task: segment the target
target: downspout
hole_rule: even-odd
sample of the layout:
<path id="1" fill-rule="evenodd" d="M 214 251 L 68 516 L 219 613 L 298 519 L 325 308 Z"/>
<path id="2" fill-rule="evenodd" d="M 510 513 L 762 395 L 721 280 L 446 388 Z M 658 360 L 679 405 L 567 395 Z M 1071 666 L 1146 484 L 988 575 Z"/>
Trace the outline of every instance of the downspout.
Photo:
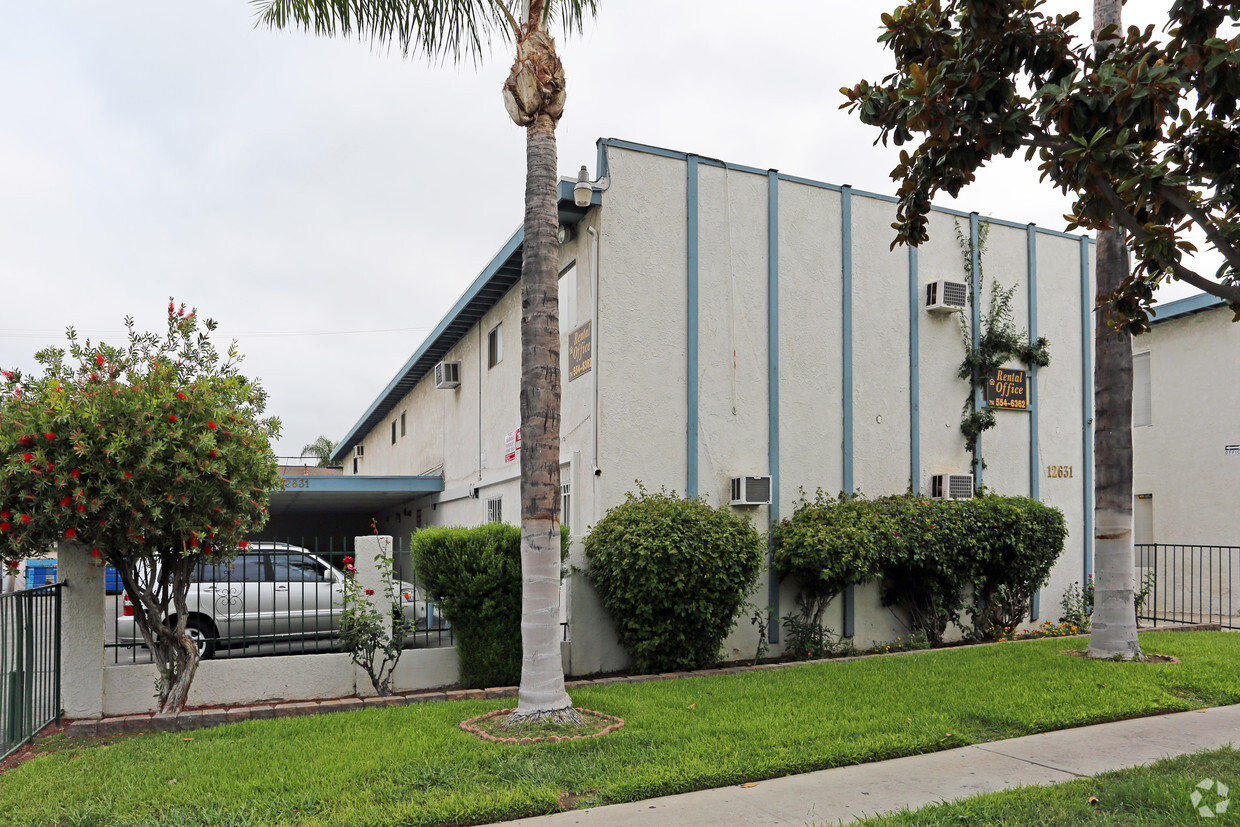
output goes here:
<path id="1" fill-rule="evenodd" d="M 591 456 L 592 477 L 597 478 L 602 474 L 598 464 L 598 456 L 599 366 L 597 357 L 598 343 L 599 238 L 598 233 L 593 226 L 587 226 L 587 232 L 590 236 L 591 284 L 591 323 L 592 359 L 591 372 L 593 376 L 590 414 L 592 447 Z M 592 498 L 592 519 L 597 522 L 597 490 Z"/>

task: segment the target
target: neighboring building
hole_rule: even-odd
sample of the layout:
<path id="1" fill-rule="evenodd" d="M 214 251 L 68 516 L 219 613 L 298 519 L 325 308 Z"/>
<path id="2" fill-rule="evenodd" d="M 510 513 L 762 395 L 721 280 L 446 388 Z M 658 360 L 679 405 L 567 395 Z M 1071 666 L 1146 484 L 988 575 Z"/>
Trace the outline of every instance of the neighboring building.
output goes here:
<path id="1" fill-rule="evenodd" d="M 1240 327 L 1221 299 L 1204 294 L 1158 306 L 1150 333 L 1133 338 L 1134 368 L 1133 420 L 1135 541 L 1140 544 L 1240 546 Z"/>
<path id="2" fill-rule="evenodd" d="M 638 484 L 700 496 L 713 505 L 728 503 L 733 476 L 770 476 L 772 504 L 739 507 L 762 530 L 792 511 L 802 492 L 859 490 L 872 497 L 913 489 L 929 494 L 932 474 L 969 474 L 971 461 L 958 426 L 970 386 L 955 376 L 964 354 L 958 313 L 926 311 L 927 284 L 942 279 L 971 284 L 956 231 L 975 232 L 979 223 L 964 213 L 936 209 L 930 217 L 931 240 L 918 249 L 890 248 L 896 199 L 619 140 L 602 140 L 598 156 L 599 187 L 588 209 L 574 207 L 570 182 L 561 182 L 561 274 L 563 518 L 577 538 Z M 520 230 L 502 248 L 336 449 L 347 475 L 442 477 L 442 488 L 383 515 L 379 530 L 396 534 L 427 525 L 517 522 L 519 516 Z M 1060 595 L 1087 570 L 1092 543 L 1092 252 L 1090 239 L 992 219 L 984 267 L 986 278 L 1016 289 L 1012 307 L 1017 325 L 1049 339 L 1052 365 L 1029 375 L 1029 410 L 997 412 L 998 424 L 981 438 L 982 483 L 999 493 L 1031 495 L 1063 510 L 1069 529 L 1067 549 L 1042 594 L 1043 618 L 1055 619 Z M 591 590 L 574 574 L 568 586 L 572 674 L 620 668 L 625 661 Z M 906 634 L 871 586 L 829 609 L 829 625 L 863 642 Z M 754 599 L 786 614 L 795 609 L 795 586 L 764 583 Z M 746 624 L 727 643 L 752 657 L 757 634 Z"/>

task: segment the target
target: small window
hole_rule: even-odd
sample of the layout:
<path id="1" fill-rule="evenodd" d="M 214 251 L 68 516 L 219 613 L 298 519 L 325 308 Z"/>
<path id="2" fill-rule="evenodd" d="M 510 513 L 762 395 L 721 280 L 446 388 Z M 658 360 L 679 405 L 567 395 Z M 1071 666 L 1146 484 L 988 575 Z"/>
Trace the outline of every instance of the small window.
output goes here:
<path id="1" fill-rule="evenodd" d="M 354 457 L 352 461 L 352 472 L 355 476 L 358 472 L 358 458 Z"/>
<path id="2" fill-rule="evenodd" d="M 403 438 L 406 434 L 406 412 L 402 412 L 400 416 L 400 434 Z"/>
<path id="3" fill-rule="evenodd" d="M 397 423 L 394 419 L 391 425 L 391 443 L 395 444 L 397 440 Z"/>
<path id="4" fill-rule="evenodd" d="M 1133 369 L 1132 392 L 1132 426 L 1136 427 L 1152 425 L 1150 352 L 1133 355 L 1132 361 Z"/>
<path id="5" fill-rule="evenodd" d="M 571 499 L 571 483 L 562 483 L 561 488 L 562 496 L 560 520 L 561 524 L 567 524 L 570 515 Z"/>
<path id="6" fill-rule="evenodd" d="M 487 522 L 491 523 L 502 522 L 502 495 L 496 497 L 488 498 L 486 502 L 487 516 Z"/>
<path id="7" fill-rule="evenodd" d="M 502 327 L 502 322 L 491 330 L 488 336 L 488 367 L 493 367 L 497 364 L 502 361 L 503 356 Z"/>

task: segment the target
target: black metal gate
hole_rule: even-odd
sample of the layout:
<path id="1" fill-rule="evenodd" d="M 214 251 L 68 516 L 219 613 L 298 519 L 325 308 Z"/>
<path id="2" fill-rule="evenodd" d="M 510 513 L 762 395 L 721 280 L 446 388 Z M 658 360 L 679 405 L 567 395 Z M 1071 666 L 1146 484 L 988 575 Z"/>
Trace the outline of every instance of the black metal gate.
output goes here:
<path id="1" fill-rule="evenodd" d="M 1138 620 L 1151 623 L 1156 626 L 1161 623 L 1219 624 L 1223 629 L 1240 629 L 1240 547 L 1166 544 L 1135 545 L 1135 570 L 1138 590 L 1149 589 L 1138 615 Z"/>
<path id="2" fill-rule="evenodd" d="M 0 595 L 0 760 L 29 741 L 40 731 L 53 722 L 59 722 L 61 714 L 61 583 Z"/>

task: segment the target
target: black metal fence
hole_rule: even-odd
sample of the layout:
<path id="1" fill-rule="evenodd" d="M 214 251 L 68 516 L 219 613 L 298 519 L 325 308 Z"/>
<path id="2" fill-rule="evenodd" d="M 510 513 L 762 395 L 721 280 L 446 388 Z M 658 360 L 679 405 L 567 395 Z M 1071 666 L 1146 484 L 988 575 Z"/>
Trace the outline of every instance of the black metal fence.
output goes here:
<path id="1" fill-rule="evenodd" d="M 0 760 L 31 740 L 44 727 L 61 719 L 60 631 L 61 627 L 61 584 L 57 584 L 0 595 Z"/>
<path id="2" fill-rule="evenodd" d="M 1138 621 L 1152 624 L 1171 623 L 1219 624 L 1223 629 L 1240 629 L 1240 547 L 1228 546 L 1151 544 L 1134 546 L 1137 590 L 1148 588 L 1148 593 L 1138 614 Z"/>
<path id="3" fill-rule="evenodd" d="M 197 642 L 203 657 L 267 656 L 337 651 L 343 607 L 343 574 L 353 552 L 351 538 L 306 538 L 278 542 L 256 541 L 229 563 L 201 564 L 194 573 L 187 601 L 187 633 Z M 438 608 L 415 583 L 405 538 L 395 538 L 394 556 L 398 580 L 395 597 L 405 618 L 413 621 L 413 631 L 405 637 L 405 649 L 452 646 L 452 632 Z M 135 611 L 127 593 L 117 593 L 110 603 L 105 646 L 111 663 L 148 663 L 152 659 L 134 620 Z"/>

